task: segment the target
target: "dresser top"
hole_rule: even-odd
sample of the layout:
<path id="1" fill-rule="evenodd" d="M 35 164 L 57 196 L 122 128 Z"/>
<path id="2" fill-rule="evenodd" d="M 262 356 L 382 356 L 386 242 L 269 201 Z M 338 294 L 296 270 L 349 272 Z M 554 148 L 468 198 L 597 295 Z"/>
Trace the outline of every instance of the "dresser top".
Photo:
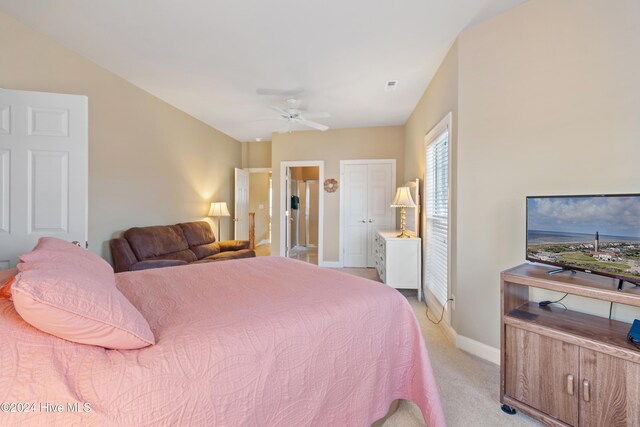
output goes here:
<path id="1" fill-rule="evenodd" d="M 396 237 L 400 234 L 400 230 L 379 230 L 376 232 L 386 240 L 392 240 L 413 241 L 418 241 L 422 240 L 418 237 L 402 238 Z"/>

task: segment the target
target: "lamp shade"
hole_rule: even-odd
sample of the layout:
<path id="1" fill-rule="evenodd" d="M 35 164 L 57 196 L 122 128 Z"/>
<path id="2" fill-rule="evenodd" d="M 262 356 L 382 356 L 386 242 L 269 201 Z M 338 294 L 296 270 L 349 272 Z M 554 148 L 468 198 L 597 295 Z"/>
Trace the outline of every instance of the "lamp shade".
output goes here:
<path id="1" fill-rule="evenodd" d="M 228 210 L 226 202 L 213 202 L 211 204 L 208 216 L 213 217 L 231 216 Z"/>
<path id="2" fill-rule="evenodd" d="M 393 203 L 392 202 L 391 207 L 417 207 L 413 200 L 411 196 L 409 187 L 403 186 L 405 187 L 398 187 Z"/>

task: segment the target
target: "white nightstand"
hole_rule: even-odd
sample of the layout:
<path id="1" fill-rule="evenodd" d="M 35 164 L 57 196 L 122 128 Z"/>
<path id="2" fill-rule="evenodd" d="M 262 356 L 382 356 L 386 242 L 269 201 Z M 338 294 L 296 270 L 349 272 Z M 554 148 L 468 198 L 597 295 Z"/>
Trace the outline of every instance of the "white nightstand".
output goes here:
<path id="1" fill-rule="evenodd" d="M 375 242 L 376 268 L 379 276 L 383 283 L 398 289 L 416 289 L 418 292 L 418 298 L 420 301 L 422 297 L 421 280 L 421 239 L 416 237 L 408 238 L 398 238 L 399 231 L 377 231 L 375 238 Z"/>

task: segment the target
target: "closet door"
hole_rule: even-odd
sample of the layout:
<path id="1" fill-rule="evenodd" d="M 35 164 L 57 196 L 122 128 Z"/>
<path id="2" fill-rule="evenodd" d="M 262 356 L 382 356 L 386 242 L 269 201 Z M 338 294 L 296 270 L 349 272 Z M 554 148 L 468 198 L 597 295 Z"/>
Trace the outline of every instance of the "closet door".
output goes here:
<path id="1" fill-rule="evenodd" d="M 375 234 L 377 230 L 395 230 L 395 213 L 390 206 L 392 202 L 395 189 L 395 170 L 393 160 L 386 161 L 351 161 L 343 163 L 343 175 L 342 179 L 343 203 L 341 209 L 343 213 L 343 267 L 353 267 L 362 268 L 375 266 Z"/>
<path id="2" fill-rule="evenodd" d="M 367 267 L 375 267 L 375 239 L 376 231 L 381 230 L 390 230 L 395 229 L 395 224 L 391 223 L 394 217 L 393 210 L 390 206 L 394 196 L 393 179 L 393 169 L 391 163 L 376 163 L 367 165 L 367 254 Z"/>
<path id="3" fill-rule="evenodd" d="M 345 164 L 344 169 L 343 187 L 344 195 L 343 199 L 344 205 L 342 208 L 344 215 L 344 259 L 343 263 L 345 267 L 363 267 L 367 266 L 369 252 L 367 244 L 368 219 L 367 188 L 368 169 L 366 164 Z"/>

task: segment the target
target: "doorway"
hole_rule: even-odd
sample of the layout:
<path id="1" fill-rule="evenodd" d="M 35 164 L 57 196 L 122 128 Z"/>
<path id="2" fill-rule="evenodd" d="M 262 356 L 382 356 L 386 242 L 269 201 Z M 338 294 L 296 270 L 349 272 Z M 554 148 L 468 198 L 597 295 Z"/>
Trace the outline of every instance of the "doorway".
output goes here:
<path id="1" fill-rule="evenodd" d="M 256 255 L 271 255 L 271 233 L 272 209 L 272 174 L 271 169 L 267 168 L 248 168 L 249 176 L 249 212 L 255 214 L 254 233 Z"/>
<path id="2" fill-rule="evenodd" d="M 320 188 L 320 184 L 323 180 L 323 161 L 315 161 L 311 162 L 281 162 L 281 210 L 283 214 L 281 218 L 280 243 L 280 253 L 284 256 L 322 266 L 323 214 L 323 194 Z"/>

